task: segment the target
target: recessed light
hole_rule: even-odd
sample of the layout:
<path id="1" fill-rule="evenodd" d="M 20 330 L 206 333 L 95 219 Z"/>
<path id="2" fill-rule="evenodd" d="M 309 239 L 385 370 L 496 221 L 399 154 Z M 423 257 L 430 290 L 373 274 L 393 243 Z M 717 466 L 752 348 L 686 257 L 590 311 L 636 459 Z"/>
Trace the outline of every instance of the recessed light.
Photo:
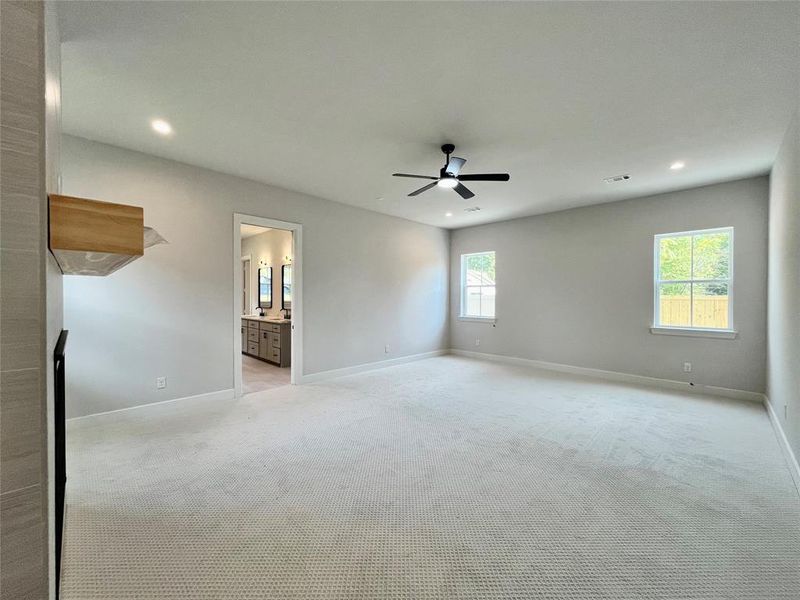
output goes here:
<path id="1" fill-rule="evenodd" d="M 670 169 L 673 170 L 679 170 L 684 168 L 685 166 L 685 162 L 681 161 L 675 161 L 670 165 Z"/>
<path id="2" fill-rule="evenodd" d="M 453 215 L 453 213 L 451 212 L 446 212 L 445 215 L 447 217 L 452 217 Z"/>
<path id="3" fill-rule="evenodd" d="M 166 121 L 162 119 L 156 119 L 151 122 L 151 126 L 153 130 L 162 135 L 169 135 L 173 132 L 171 125 Z"/>

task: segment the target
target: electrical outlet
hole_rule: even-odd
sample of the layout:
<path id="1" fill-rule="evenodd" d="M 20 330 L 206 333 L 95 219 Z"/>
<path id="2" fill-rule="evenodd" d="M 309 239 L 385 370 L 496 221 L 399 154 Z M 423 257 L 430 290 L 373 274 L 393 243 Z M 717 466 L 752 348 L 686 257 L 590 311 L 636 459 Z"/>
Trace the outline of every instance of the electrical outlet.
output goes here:
<path id="1" fill-rule="evenodd" d="M 386 354 L 390 353 L 390 348 L 389 344 L 386 344 L 384 350 L 384 351 Z"/>
<path id="2" fill-rule="evenodd" d="M 684 362 L 683 367 L 683 371 L 687 373 L 693 372 L 692 371 L 692 364 L 689 362 Z"/>
<path id="3" fill-rule="evenodd" d="M 166 388 L 166 377 L 157 377 L 156 381 L 156 385 L 157 389 L 162 389 Z"/>
<path id="4" fill-rule="evenodd" d="M 480 346 L 480 338 L 478 337 L 476 337 L 475 342 L 475 346 Z"/>

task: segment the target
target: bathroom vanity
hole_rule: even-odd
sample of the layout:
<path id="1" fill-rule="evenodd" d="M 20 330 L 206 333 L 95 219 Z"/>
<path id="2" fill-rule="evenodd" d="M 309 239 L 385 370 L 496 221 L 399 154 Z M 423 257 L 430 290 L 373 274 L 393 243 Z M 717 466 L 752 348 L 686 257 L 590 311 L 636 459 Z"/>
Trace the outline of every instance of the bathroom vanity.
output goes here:
<path id="1" fill-rule="evenodd" d="M 291 320 L 263 317 L 257 316 L 243 316 L 241 320 L 242 344 L 242 353 L 277 365 L 281 367 L 289 367 L 291 363 Z"/>

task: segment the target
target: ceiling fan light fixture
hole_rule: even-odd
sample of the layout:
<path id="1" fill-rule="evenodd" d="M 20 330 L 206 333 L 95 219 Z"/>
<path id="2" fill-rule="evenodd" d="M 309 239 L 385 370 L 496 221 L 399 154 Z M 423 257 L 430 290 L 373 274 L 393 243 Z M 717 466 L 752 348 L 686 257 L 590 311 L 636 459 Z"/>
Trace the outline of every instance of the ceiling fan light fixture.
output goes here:
<path id="1" fill-rule="evenodd" d="M 445 177 L 438 180 L 437 185 L 442 188 L 451 189 L 455 188 L 458 184 L 458 179 L 451 177 Z"/>

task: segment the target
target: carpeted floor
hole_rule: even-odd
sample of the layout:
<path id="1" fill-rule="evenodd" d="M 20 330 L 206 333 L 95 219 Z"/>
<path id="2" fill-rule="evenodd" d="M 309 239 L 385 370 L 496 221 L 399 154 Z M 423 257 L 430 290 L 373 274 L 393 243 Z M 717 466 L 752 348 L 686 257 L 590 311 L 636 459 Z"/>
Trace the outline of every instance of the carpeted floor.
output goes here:
<path id="1" fill-rule="evenodd" d="M 597 380 L 446 356 L 303 387 L 287 386 L 234 401 L 184 401 L 69 422 L 69 472 L 63 584 L 63 599 L 435 599 L 800 599 L 800 499 L 761 405 L 608 383 Z"/>

